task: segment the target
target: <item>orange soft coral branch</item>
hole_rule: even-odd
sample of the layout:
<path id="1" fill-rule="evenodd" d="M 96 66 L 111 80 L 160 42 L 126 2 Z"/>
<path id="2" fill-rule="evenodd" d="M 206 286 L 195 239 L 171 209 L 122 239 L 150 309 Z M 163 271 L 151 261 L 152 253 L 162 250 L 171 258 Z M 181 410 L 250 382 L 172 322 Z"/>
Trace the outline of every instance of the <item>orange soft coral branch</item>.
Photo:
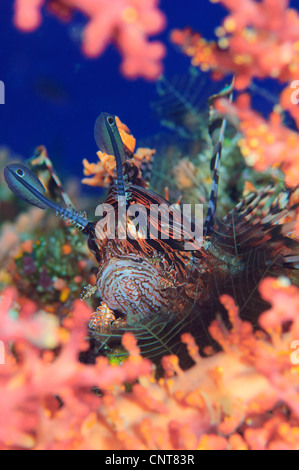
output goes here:
<path id="1" fill-rule="evenodd" d="M 165 54 L 165 47 L 158 41 L 148 42 L 149 36 L 161 32 L 165 25 L 165 17 L 158 8 L 158 0 L 115 0 L 111 1 L 101 0 L 51 0 L 49 9 L 57 16 L 61 16 L 64 21 L 66 18 L 65 11 L 79 10 L 90 19 L 83 33 L 83 52 L 90 57 L 95 57 L 101 54 L 110 42 L 115 42 L 123 57 L 122 71 L 125 76 L 132 78 L 140 76 L 150 79 L 156 79 L 162 72 L 161 61 Z M 15 0 L 15 13 L 14 22 L 17 27 L 24 31 L 32 31 L 40 25 L 42 19 L 41 10 L 46 0 Z"/>
<path id="2" fill-rule="evenodd" d="M 216 32 L 219 37 L 218 43 L 214 41 L 205 41 L 198 33 L 194 33 L 189 29 L 172 32 L 172 41 L 182 47 L 183 51 L 192 58 L 193 65 L 201 67 L 204 71 L 211 70 L 216 78 L 229 74 L 235 74 L 235 87 L 241 89 L 249 86 L 253 78 L 263 78 L 272 77 L 284 81 L 290 81 L 298 78 L 299 70 L 299 16 L 296 10 L 288 8 L 288 0 L 264 0 L 260 1 L 252 0 L 221 0 L 221 2 L 230 12 Z"/>
<path id="3" fill-rule="evenodd" d="M 272 332 L 278 327 L 285 323 L 292 322 L 293 324 L 292 330 L 299 328 L 299 320 L 298 316 L 299 308 L 299 301 L 298 288 L 290 283 L 290 281 L 286 278 L 282 278 L 276 279 L 268 278 L 264 280 L 259 289 L 263 298 L 272 304 L 272 308 L 264 312 L 261 316 L 259 320 L 260 325 L 267 331 Z"/>
<path id="4" fill-rule="evenodd" d="M 44 3 L 44 0 L 29 0 L 25 1 L 19 0 L 15 0 L 15 16 L 14 20 L 17 27 L 26 31 L 30 31 L 35 29 L 41 24 L 42 18 L 40 10 Z"/>
<path id="5" fill-rule="evenodd" d="M 0 297 L 0 308 L 1 340 L 7 343 L 12 340 L 17 341 L 24 340 L 38 347 L 53 348 L 57 346 L 59 342 L 58 327 L 58 318 L 52 315 L 40 311 L 38 315 L 35 315 L 36 309 L 35 303 L 28 299 L 22 298 L 18 298 L 16 288 L 11 286 L 4 290 Z M 7 314 L 10 309 L 14 309 L 18 314 L 18 320 L 11 319 Z"/>
<path id="6" fill-rule="evenodd" d="M 271 77 L 288 83 L 280 96 L 280 105 L 270 116 L 268 121 L 259 114 L 250 108 L 250 100 L 248 95 L 240 95 L 235 104 L 220 99 L 216 105 L 219 111 L 231 118 L 237 117 L 243 137 L 239 143 L 243 155 L 247 163 L 258 171 L 265 171 L 269 166 L 281 168 L 285 175 L 285 183 L 290 186 L 297 186 L 299 176 L 299 160 L 298 156 L 299 134 L 283 125 L 281 108 L 289 112 L 299 127 L 298 95 L 299 57 L 299 16 L 297 11 L 288 7 L 289 0 L 243 0 L 219 0 L 230 12 L 216 32 L 219 38 L 218 42 L 204 40 L 200 35 L 188 29 L 172 32 L 172 41 L 181 46 L 184 52 L 192 58 L 192 64 L 206 71 L 212 71 L 214 78 L 220 78 L 227 74 L 235 74 L 235 88 L 240 89 L 248 87 L 254 78 L 266 78 Z"/>
<path id="7" fill-rule="evenodd" d="M 97 155 L 100 161 L 96 163 L 90 163 L 87 159 L 83 159 L 84 174 L 88 177 L 82 179 L 82 183 L 90 186 L 109 187 L 115 174 L 115 170 L 116 166 L 115 157 L 111 155 L 108 155 L 98 150 Z M 155 149 L 142 148 L 138 148 L 133 155 L 132 161 L 139 169 L 141 166 L 141 164 L 151 159 L 155 153 Z"/>
<path id="8" fill-rule="evenodd" d="M 299 140 L 299 134 L 283 125 L 281 115 L 274 111 L 270 116 L 269 121 L 265 120 L 259 113 L 251 109 L 250 104 L 250 97 L 246 94 L 242 94 L 237 98 L 235 103 L 231 103 L 223 99 L 218 100 L 216 104 L 218 110 L 236 117 L 240 120 L 240 127 L 243 137 L 239 143 L 241 151 L 247 163 L 258 171 L 263 171 L 270 166 L 279 166 L 285 174 L 285 180 L 287 185 L 294 186 L 298 185 L 299 171 L 299 160 L 298 156 Z"/>
<path id="9" fill-rule="evenodd" d="M 98 150 L 97 155 L 100 161 L 96 163 L 89 163 L 87 159 L 83 159 L 84 175 L 88 177 L 82 179 L 82 183 L 90 186 L 109 187 L 115 175 L 116 163 L 114 155 L 108 155 Z M 142 148 L 138 148 L 134 154 L 136 140 L 126 125 L 116 116 L 116 123 L 123 143 L 127 152 L 133 156 L 132 161 L 139 169 L 143 163 L 150 161 L 152 157 L 155 153 L 155 149 Z"/>

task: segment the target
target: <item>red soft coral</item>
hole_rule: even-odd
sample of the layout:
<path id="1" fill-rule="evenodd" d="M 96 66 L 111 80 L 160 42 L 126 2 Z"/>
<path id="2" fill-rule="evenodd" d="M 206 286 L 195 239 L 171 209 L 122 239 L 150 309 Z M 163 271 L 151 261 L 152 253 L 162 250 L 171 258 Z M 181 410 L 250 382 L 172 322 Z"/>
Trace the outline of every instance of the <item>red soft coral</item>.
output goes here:
<path id="1" fill-rule="evenodd" d="M 82 302 L 78 301 L 62 327 L 57 328 L 57 339 L 61 348 L 51 351 L 42 349 L 28 338 L 25 323 L 24 336 L 15 335 L 13 355 L 7 351 L 6 363 L 0 367 L 0 401 L 5 404 L 0 417 L 0 448 L 73 449 L 250 449 L 298 449 L 299 409 L 298 393 L 299 387 L 298 366 L 292 363 L 291 343 L 298 334 L 298 320 L 295 314 L 299 298 L 299 290 L 282 279 L 277 280 L 269 278 L 261 282 L 260 291 L 263 297 L 272 303 L 272 308 L 261 316 L 261 321 L 267 332 L 253 332 L 252 326 L 239 318 L 237 307 L 231 297 L 224 295 L 220 298 L 227 311 L 233 328 L 229 331 L 217 320 L 211 324 L 210 333 L 221 345 L 224 351 L 207 358 L 201 358 L 194 340 L 189 333 L 181 337 L 196 365 L 185 371 L 181 370 L 177 356 L 164 357 L 165 377 L 157 380 L 153 377 L 153 367 L 148 360 L 141 358 L 135 339 L 129 332 L 123 336 L 123 345 L 129 352 L 129 358 L 121 365 L 110 365 L 106 358 L 99 358 L 94 366 L 78 362 L 78 353 L 86 347 L 86 323 L 90 316 L 90 309 Z M 1 313 L 1 324 L 14 321 L 6 317 L 12 308 L 17 309 L 18 299 L 16 291 L 9 289 L 2 294 Z M 137 381 L 130 392 L 126 392 L 123 383 Z M 284 333 L 282 327 L 286 320 L 292 323 L 288 333 Z M 101 397 L 91 392 L 92 386 L 101 390 Z M 24 322 L 35 321 L 35 314 Z M 288 313 L 285 309 L 285 304 L 291 306 Z M 10 337 L 6 333 L 5 342 Z"/>
<path id="2" fill-rule="evenodd" d="M 299 140 L 299 134 L 283 125 L 281 113 L 275 112 L 272 113 L 268 121 L 257 112 L 251 109 L 249 95 L 244 93 L 237 98 L 235 103 L 231 103 L 227 100 L 223 99 L 218 100 L 216 104 L 218 110 L 223 113 L 228 113 L 231 117 L 236 116 L 239 121 L 240 130 L 244 136 L 239 142 L 241 151 L 247 163 L 258 171 L 264 171 L 270 166 L 280 167 L 285 174 L 285 180 L 288 186 L 296 186 L 298 182 L 299 170 L 299 160 L 298 156 Z"/>
<path id="3" fill-rule="evenodd" d="M 0 366 L 0 399 L 3 406 L 0 418 L 0 448 L 40 448 L 44 449 L 89 447 L 82 433 L 82 425 L 100 406 L 101 400 L 90 391 L 95 386 L 103 391 L 120 386 L 126 381 L 131 382 L 143 374 L 149 374 L 152 368 L 150 362 L 141 358 L 133 340 L 129 334 L 124 337 L 124 342 L 130 353 L 130 359 L 118 367 L 110 366 L 106 359 L 100 357 L 95 365 L 84 365 L 79 362 L 79 352 L 87 348 L 86 337 L 86 326 L 92 311 L 81 301 L 75 302 L 73 310 L 66 319 L 62 328 L 56 323 L 51 331 L 48 322 L 43 321 L 45 313 L 37 312 L 25 320 L 13 320 L 9 317 L 20 310 L 17 293 L 14 288 L 8 288 L 2 293 L 0 306 L 1 316 L 0 337 L 6 345 L 5 363 Z M 50 344 L 48 340 L 52 330 L 54 338 Z M 8 344 L 13 344 L 13 354 L 8 347 Z M 49 351 L 49 347 L 57 349 Z"/>

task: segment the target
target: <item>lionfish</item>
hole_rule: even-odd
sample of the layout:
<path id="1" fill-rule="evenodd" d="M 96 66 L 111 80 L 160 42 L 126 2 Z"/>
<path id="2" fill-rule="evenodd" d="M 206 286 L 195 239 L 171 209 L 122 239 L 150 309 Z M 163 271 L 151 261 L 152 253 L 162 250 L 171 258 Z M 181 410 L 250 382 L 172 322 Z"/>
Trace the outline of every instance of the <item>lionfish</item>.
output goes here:
<path id="1" fill-rule="evenodd" d="M 123 332 L 128 330 L 134 333 L 143 354 L 154 359 L 166 354 L 177 353 L 183 363 L 186 356 L 179 336 L 187 330 L 194 336 L 201 350 L 211 344 L 217 348 L 208 332 L 209 325 L 218 313 L 229 328 L 227 316 L 219 301 L 219 296 L 224 293 L 232 295 L 239 307 L 240 316 L 257 326 L 257 318 L 266 307 L 258 293 L 259 282 L 267 275 L 277 276 L 286 275 L 295 282 L 299 259 L 298 242 L 292 233 L 292 222 L 287 222 L 299 205 L 291 202 L 295 189 L 286 188 L 276 196 L 274 186 L 250 194 L 240 202 L 221 220 L 216 218 L 217 195 L 221 150 L 226 122 L 223 117 L 219 137 L 212 160 L 212 187 L 201 242 L 190 250 L 185 248 L 184 239 L 177 236 L 181 221 L 180 212 L 172 211 L 173 207 L 165 198 L 151 190 L 122 140 L 113 115 L 103 112 L 95 122 L 95 139 L 99 148 L 109 155 L 114 155 L 116 163 L 116 176 L 111 183 L 102 216 L 118 219 L 120 212 L 125 214 L 112 237 L 107 228 L 100 233 L 98 221 L 89 221 L 84 213 L 80 213 L 69 207 L 63 208 L 43 195 L 45 189 L 39 179 L 24 164 L 14 163 L 5 168 L 5 179 L 11 190 L 26 201 L 43 209 L 50 207 L 58 216 L 72 224 L 88 236 L 88 245 L 98 263 L 96 288 L 102 304 L 94 312 L 89 325 L 91 336 L 97 343 L 99 352 L 102 347 L 107 352 L 118 349 Z M 165 237 L 165 226 L 161 218 L 156 219 L 156 237 L 147 237 L 144 232 L 150 232 L 152 206 L 166 207 L 171 214 Z M 145 224 L 134 224 L 134 218 L 129 209 L 134 209 L 135 203 L 146 210 Z M 193 226 L 191 220 L 190 237 L 194 236 Z M 123 236 L 124 232 L 133 236 Z"/>

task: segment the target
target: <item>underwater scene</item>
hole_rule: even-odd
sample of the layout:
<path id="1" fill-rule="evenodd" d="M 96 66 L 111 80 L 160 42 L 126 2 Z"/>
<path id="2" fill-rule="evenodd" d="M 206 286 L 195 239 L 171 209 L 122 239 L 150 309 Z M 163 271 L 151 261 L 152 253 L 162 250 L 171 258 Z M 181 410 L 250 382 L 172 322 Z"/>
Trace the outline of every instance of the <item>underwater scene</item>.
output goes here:
<path id="1" fill-rule="evenodd" d="M 0 34 L 0 404 L 0 450 L 89 450 L 116 451 L 106 463 L 138 465 L 138 460 L 122 460 L 121 451 L 132 457 L 136 451 L 169 451 L 175 460 L 167 463 L 192 464 L 197 450 L 299 450 L 299 0 L 13 0 L 0 3 Z"/>

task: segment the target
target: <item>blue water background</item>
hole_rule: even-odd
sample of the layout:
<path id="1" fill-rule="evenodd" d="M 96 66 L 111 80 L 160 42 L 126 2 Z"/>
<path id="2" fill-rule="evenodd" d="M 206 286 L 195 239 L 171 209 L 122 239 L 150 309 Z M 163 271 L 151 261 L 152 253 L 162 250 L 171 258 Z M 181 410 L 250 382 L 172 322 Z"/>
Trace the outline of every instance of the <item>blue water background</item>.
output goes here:
<path id="1" fill-rule="evenodd" d="M 84 157 L 91 161 L 95 161 L 97 148 L 93 138 L 93 125 L 98 114 L 102 111 L 110 112 L 119 116 L 131 129 L 137 140 L 151 135 L 161 130 L 160 123 L 154 117 L 149 105 L 150 101 L 155 97 L 155 84 L 142 79 L 128 80 L 119 73 L 121 58 L 114 46 L 108 47 L 104 54 L 95 59 L 88 59 L 81 53 L 78 35 L 86 21 L 80 14 L 76 14 L 71 24 L 65 24 L 45 12 L 41 27 L 32 33 L 24 33 L 15 29 L 12 23 L 13 13 L 13 1 L 1 0 L 0 9 L 0 79 L 4 81 L 6 88 L 6 104 L 0 106 L 0 145 L 6 144 L 14 151 L 26 157 L 30 156 L 37 145 L 44 144 L 59 171 L 65 175 L 70 174 L 82 175 L 82 161 Z M 212 4 L 207 0 L 161 0 L 160 5 L 167 17 L 167 29 L 157 37 L 167 45 L 167 56 L 164 62 L 165 73 L 169 78 L 174 74 L 187 72 L 190 60 L 184 56 L 170 43 L 169 36 L 171 29 L 191 26 L 205 37 L 210 39 L 214 37 L 214 30 L 227 12 L 220 4 Z M 298 8 L 299 0 L 294 0 L 291 5 Z"/>

